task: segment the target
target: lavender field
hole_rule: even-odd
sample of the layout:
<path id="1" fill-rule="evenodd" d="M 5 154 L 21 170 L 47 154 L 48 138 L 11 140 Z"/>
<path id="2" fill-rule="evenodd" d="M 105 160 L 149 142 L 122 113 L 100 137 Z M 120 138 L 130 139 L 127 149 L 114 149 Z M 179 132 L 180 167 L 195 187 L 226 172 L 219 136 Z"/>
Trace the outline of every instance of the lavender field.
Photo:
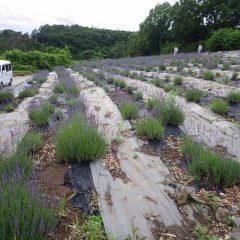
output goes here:
<path id="1" fill-rule="evenodd" d="M 60 66 L 55 68 L 52 72 L 42 71 L 30 76 L 20 79 L 12 86 L 0 92 L 1 108 L 0 120 L 1 152 L 0 172 L 1 176 L 1 206 L 2 211 L 0 215 L 1 239 L 178 239 L 238 239 L 239 209 L 240 147 L 240 52 L 198 53 L 102 60 L 77 62 L 68 68 Z M 14 107 L 10 112 L 5 109 L 10 104 Z"/>

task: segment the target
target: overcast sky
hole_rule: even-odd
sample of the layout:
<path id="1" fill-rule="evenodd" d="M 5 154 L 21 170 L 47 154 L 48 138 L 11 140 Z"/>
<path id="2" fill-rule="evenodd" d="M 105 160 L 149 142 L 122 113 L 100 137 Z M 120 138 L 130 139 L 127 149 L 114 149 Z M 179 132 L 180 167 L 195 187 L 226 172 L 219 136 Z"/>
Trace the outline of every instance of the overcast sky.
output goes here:
<path id="1" fill-rule="evenodd" d="M 84 26 L 105 28 L 106 29 L 115 29 L 135 31 L 138 30 L 139 25 L 147 16 L 150 10 L 155 7 L 157 3 L 161 3 L 165 0 L 69 0 L 65 1 L 55 0 L 6 0 L 1 2 L 0 11 L 0 30 L 9 29 L 26 32 L 31 32 L 33 29 L 45 24 L 66 24 L 64 25 L 78 24 Z M 172 5 L 176 0 L 169 0 Z"/>

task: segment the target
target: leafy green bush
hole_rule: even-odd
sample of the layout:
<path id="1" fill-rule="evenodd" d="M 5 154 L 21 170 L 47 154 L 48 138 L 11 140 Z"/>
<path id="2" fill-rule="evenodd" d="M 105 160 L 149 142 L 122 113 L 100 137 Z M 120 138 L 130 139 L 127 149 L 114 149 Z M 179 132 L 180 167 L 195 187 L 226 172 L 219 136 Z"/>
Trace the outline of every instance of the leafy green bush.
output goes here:
<path id="1" fill-rule="evenodd" d="M 185 95 L 187 101 L 190 102 L 194 102 L 199 103 L 202 96 L 202 91 L 201 91 L 197 89 L 187 89 Z"/>
<path id="2" fill-rule="evenodd" d="M 134 99 L 137 100 L 142 100 L 143 99 L 143 95 L 142 92 L 138 91 L 134 94 Z"/>
<path id="3" fill-rule="evenodd" d="M 27 83 L 29 84 L 33 84 L 33 80 L 28 80 Z"/>
<path id="4" fill-rule="evenodd" d="M 183 81 L 182 77 L 176 77 L 174 80 L 174 85 L 180 85 L 178 86 L 182 85 Z"/>
<path id="5" fill-rule="evenodd" d="M 30 156 L 35 154 L 40 148 L 43 144 L 43 140 L 41 134 L 32 132 L 27 132 L 29 133 L 26 133 L 24 137 L 23 137 L 18 145 L 18 146 L 17 150 L 18 154 L 23 155 Z"/>
<path id="6" fill-rule="evenodd" d="M 143 121 L 138 122 L 135 127 L 136 133 L 139 136 L 145 139 L 150 140 L 156 139 L 159 140 L 163 137 L 164 133 L 164 128 L 159 120 L 152 118 L 148 118 L 150 119 L 146 119 Z"/>
<path id="7" fill-rule="evenodd" d="M 204 80 L 208 80 L 213 81 L 214 79 L 214 74 L 210 71 L 205 71 L 203 75 Z"/>
<path id="8" fill-rule="evenodd" d="M 96 130 L 88 126 L 85 121 L 78 116 L 75 116 L 66 126 L 62 127 L 58 133 L 56 139 L 56 151 L 57 157 L 59 161 L 68 162 L 74 162 L 91 161 L 96 160 L 102 157 L 105 152 L 106 148 L 106 144 L 104 139 L 98 134 Z"/>
<path id="9" fill-rule="evenodd" d="M 226 98 L 228 103 L 231 104 L 235 104 L 240 102 L 240 92 L 231 92 L 227 94 Z"/>
<path id="10" fill-rule="evenodd" d="M 0 92 L 0 104 L 12 103 L 14 100 L 14 95 L 12 93 L 8 92 Z"/>
<path id="11" fill-rule="evenodd" d="M 236 161 L 232 159 L 227 157 L 223 157 L 219 154 L 207 149 L 203 144 L 199 143 L 195 143 L 190 137 L 184 136 L 183 140 L 182 153 L 187 156 L 191 158 L 191 161 L 189 165 L 189 170 L 192 174 L 201 179 L 207 177 L 213 180 L 216 185 L 220 186 L 229 187 L 239 182 L 240 178 L 240 164 Z"/>
<path id="12" fill-rule="evenodd" d="M 22 91 L 21 91 L 18 96 L 20 98 L 25 98 L 32 97 L 38 93 L 38 91 L 34 89 L 26 89 Z"/>
<path id="13" fill-rule="evenodd" d="M 138 116 L 138 110 L 137 106 L 130 102 L 124 102 L 120 104 L 119 109 L 124 120 L 125 118 L 125 120 L 136 119 Z"/>
<path id="14" fill-rule="evenodd" d="M 220 51 L 233 50 L 240 49 L 240 30 L 238 29 L 223 28 L 213 33 L 211 37 L 207 40 L 207 44 L 208 50 L 213 51 Z"/>
<path id="15" fill-rule="evenodd" d="M 31 119 L 32 123 L 39 127 L 41 127 L 46 126 L 49 122 L 49 114 L 46 113 L 40 109 L 34 109 L 30 111 L 29 112 L 29 118 Z"/>
<path id="16" fill-rule="evenodd" d="M 60 84 L 58 85 L 56 85 L 53 90 L 53 92 L 57 94 L 61 94 L 65 92 L 65 86 Z"/>
<path id="17" fill-rule="evenodd" d="M 166 69 L 166 65 L 164 64 L 160 64 L 159 69 L 161 71 L 165 71 Z"/>
<path id="18" fill-rule="evenodd" d="M 8 103 L 10 104 L 6 104 L 4 107 L 4 111 L 10 113 L 8 112 L 13 112 L 14 111 L 14 107 L 12 103 Z"/>
<path id="19" fill-rule="evenodd" d="M 185 117 L 182 111 L 176 103 L 175 99 L 171 97 L 164 102 L 160 102 L 154 106 L 153 110 L 154 112 L 154 116 L 161 121 L 163 125 L 171 125 L 175 126 L 179 125 L 183 123 L 185 119 Z"/>
<path id="20" fill-rule="evenodd" d="M 210 107 L 212 111 L 221 115 L 225 114 L 228 110 L 228 105 L 227 101 L 223 100 L 214 99 L 213 101 L 212 99 L 211 105 Z"/>

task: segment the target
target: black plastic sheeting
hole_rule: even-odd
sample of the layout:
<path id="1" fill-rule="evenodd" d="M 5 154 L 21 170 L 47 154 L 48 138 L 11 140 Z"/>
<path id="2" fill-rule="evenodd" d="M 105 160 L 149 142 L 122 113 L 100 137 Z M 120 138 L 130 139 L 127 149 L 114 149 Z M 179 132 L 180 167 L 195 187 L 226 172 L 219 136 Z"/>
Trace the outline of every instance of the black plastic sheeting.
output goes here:
<path id="1" fill-rule="evenodd" d="M 77 193 L 71 200 L 71 202 L 73 206 L 81 209 L 86 215 L 90 215 L 92 214 L 91 207 L 91 199 L 93 191 L 95 191 L 92 175 L 90 167 L 90 164 L 86 162 L 82 162 L 84 163 L 75 164 L 70 167 L 67 173 L 64 178 L 64 181 L 65 185 L 76 191 Z"/>

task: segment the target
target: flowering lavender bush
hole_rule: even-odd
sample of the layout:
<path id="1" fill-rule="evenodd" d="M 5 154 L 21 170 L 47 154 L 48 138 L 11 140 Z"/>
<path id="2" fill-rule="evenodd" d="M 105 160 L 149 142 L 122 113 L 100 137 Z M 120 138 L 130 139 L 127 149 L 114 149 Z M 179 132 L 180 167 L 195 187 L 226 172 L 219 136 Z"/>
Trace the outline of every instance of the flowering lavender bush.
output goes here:
<path id="1" fill-rule="evenodd" d="M 46 234 L 52 230 L 56 225 L 56 220 L 54 216 L 54 212 L 48 207 L 46 202 L 40 194 L 34 183 L 29 184 L 25 182 L 23 170 L 17 165 L 14 170 L 14 176 L 9 177 L 9 175 L 1 174 L 0 179 L 0 239 L 3 240 L 12 239 L 25 240 L 29 239 L 34 240 L 40 240 L 45 239 Z"/>

